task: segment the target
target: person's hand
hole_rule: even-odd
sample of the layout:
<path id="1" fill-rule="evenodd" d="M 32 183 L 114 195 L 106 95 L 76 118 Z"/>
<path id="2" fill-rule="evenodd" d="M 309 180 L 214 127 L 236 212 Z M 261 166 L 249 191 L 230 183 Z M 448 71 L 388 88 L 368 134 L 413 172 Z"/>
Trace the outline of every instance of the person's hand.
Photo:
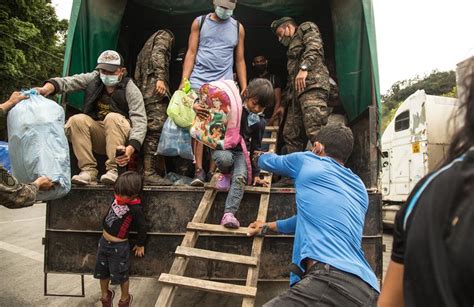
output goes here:
<path id="1" fill-rule="evenodd" d="M 258 159 L 261 155 L 265 153 L 264 151 L 259 151 L 255 150 L 253 153 L 251 158 L 253 163 L 255 164 L 253 165 L 258 165 Z"/>
<path id="2" fill-rule="evenodd" d="M 124 154 L 120 156 L 115 158 L 116 163 L 120 166 L 126 166 L 130 160 L 131 157 L 135 151 L 134 147 L 130 145 L 129 145 L 126 147 L 125 147 L 121 145 L 119 146 L 117 146 L 117 150 L 125 151 L 124 152 Z"/>
<path id="3" fill-rule="evenodd" d="M 202 120 L 206 120 L 209 116 L 209 112 L 205 104 L 203 103 L 195 103 L 193 106 L 193 108 L 197 116 Z"/>
<path id="4" fill-rule="evenodd" d="M 166 85 L 164 81 L 160 80 L 159 79 L 156 83 L 155 92 L 160 95 L 165 95 L 166 93 Z"/>
<path id="5" fill-rule="evenodd" d="M 134 250 L 135 256 L 139 257 L 143 257 L 144 255 L 144 246 L 139 246 L 135 245 L 132 250 L 133 252 Z"/>
<path id="6" fill-rule="evenodd" d="M 40 190 L 45 191 L 50 190 L 54 187 L 54 183 L 51 180 L 51 179 L 45 176 L 40 176 L 33 182 L 38 188 Z"/>
<path id="7" fill-rule="evenodd" d="M 295 79 L 295 87 L 297 91 L 297 92 L 301 92 L 305 89 L 306 85 L 306 78 L 308 74 L 308 72 L 307 71 L 299 70 L 299 71 Z"/>
<path id="8" fill-rule="evenodd" d="M 28 98 L 29 97 L 24 95 L 20 92 L 17 91 L 13 92 L 8 100 L 10 102 L 14 105 L 13 106 L 20 102 L 21 101 Z"/>
<path id="9" fill-rule="evenodd" d="M 268 125 L 271 126 L 272 126 L 276 123 L 273 122 L 277 121 L 277 122 L 282 120 L 284 115 L 284 107 L 280 107 L 276 109 L 275 109 L 270 120 L 269 121 Z"/>
<path id="10" fill-rule="evenodd" d="M 246 90 L 247 90 L 247 86 L 246 85 L 241 89 L 240 94 L 241 96 L 245 96 Z"/>
<path id="11" fill-rule="evenodd" d="M 44 84 L 43 87 L 37 87 L 33 88 L 36 89 L 40 95 L 44 96 L 48 96 L 53 93 L 55 89 L 53 84 L 52 84 L 48 82 Z"/>
<path id="12" fill-rule="evenodd" d="M 255 176 L 253 182 L 253 186 L 256 186 L 269 187 L 269 181 L 268 181 L 257 176 Z"/>
<path id="13" fill-rule="evenodd" d="M 262 228 L 266 223 L 261 221 L 253 221 L 248 227 L 247 237 L 248 236 L 254 236 L 259 234 Z"/>

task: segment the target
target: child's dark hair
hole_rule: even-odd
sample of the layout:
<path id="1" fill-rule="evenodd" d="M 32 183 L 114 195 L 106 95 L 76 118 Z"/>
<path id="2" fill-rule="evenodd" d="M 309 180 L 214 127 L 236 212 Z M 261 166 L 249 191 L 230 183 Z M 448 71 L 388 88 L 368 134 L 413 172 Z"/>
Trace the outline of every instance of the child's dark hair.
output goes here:
<path id="1" fill-rule="evenodd" d="M 272 85 L 270 81 L 266 79 L 262 78 L 257 78 L 252 80 L 249 84 L 247 88 L 247 98 L 251 98 L 255 99 L 257 104 L 263 108 L 270 107 L 274 105 L 274 90 Z"/>
<path id="2" fill-rule="evenodd" d="M 141 175 L 134 171 L 126 171 L 118 177 L 114 185 L 114 190 L 115 194 L 123 196 L 129 196 L 127 197 L 135 196 L 139 195 L 142 189 L 143 185 L 143 179 Z"/>
<path id="3" fill-rule="evenodd" d="M 219 129 L 221 133 L 223 129 L 223 126 L 220 124 L 215 124 L 217 123 L 211 125 L 209 130 L 212 132 L 215 129 Z"/>

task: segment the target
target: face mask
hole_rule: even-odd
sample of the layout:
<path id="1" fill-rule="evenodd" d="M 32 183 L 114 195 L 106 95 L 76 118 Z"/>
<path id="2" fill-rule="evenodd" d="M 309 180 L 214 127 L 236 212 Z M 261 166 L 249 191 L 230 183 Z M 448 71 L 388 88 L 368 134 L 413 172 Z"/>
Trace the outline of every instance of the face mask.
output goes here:
<path id="1" fill-rule="evenodd" d="M 246 105 L 244 107 L 248 112 L 249 113 L 247 117 L 247 122 L 249 127 L 255 124 L 260 122 L 260 118 L 259 114 L 255 113 L 250 111 Z"/>
<path id="2" fill-rule="evenodd" d="M 254 68 L 257 73 L 262 73 L 266 71 L 267 69 L 267 64 L 256 64 L 255 63 Z"/>
<path id="3" fill-rule="evenodd" d="M 215 11 L 215 12 L 219 19 L 224 20 L 228 19 L 232 16 L 233 12 L 233 10 L 222 8 L 224 7 L 216 6 Z"/>
<path id="4" fill-rule="evenodd" d="M 280 43 L 286 47 L 289 46 L 290 43 L 292 39 L 292 36 L 290 34 L 290 28 L 287 26 L 284 32 L 283 37 L 279 39 Z"/>
<path id="5" fill-rule="evenodd" d="M 119 75 L 110 75 L 102 74 L 101 72 L 100 77 L 101 79 L 104 84 L 104 85 L 109 86 L 113 86 L 117 85 L 120 81 Z"/>

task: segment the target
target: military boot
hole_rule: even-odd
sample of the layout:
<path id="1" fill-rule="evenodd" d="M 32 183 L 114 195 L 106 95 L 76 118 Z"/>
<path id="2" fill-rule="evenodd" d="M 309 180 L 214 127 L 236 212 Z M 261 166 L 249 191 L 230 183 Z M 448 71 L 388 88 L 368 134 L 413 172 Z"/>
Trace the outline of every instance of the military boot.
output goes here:
<path id="1" fill-rule="evenodd" d="M 156 172 L 155 167 L 155 159 L 154 155 L 150 154 L 145 154 L 144 157 L 144 164 L 143 162 L 144 170 L 144 183 L 148 185 L 159 186 L 168 186 L 173 184 L 171 181 L 162 177 Z"/>

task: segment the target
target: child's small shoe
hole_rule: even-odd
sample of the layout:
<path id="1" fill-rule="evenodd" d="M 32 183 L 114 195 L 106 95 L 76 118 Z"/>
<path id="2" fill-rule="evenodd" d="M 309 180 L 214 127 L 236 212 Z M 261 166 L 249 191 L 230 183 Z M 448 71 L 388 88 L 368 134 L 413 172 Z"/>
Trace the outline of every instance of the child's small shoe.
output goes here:
<path id="1" fill-rule="evenodd" d="M 228 228 L 233 228 L 235 229 L 240 227 L 240 223 L 235 217 L 233 213 L 225 213 L 224 216 L 223 216 L 220 224 L 225 227 Z"/>
<path id="2" fill-rule="evenodd" d="M 102 306 L 105 307 L 112 307 L 113 305 L 113 299 L 115 295 L 115 293 L 114 291 L 109 289 L 107 299 L 100 298 L 101 303 L 102 301 Z"/>
<path id="3" fill-rule="evenodd" d="M 127 307 L 132 306 L 133 295 L 129 294 L 129 298 L 125 301 L 119 300 L 119 302 L 118 306 L 121 307 Z"/>
<path id="4" fill-rule="evenodd" d="M 217 190 L 221 191 L 225 191 L 225 192 L 229 191 L 230 187 L 231 175 L 229 174 L 219 174 L 215 187 Z"/>

